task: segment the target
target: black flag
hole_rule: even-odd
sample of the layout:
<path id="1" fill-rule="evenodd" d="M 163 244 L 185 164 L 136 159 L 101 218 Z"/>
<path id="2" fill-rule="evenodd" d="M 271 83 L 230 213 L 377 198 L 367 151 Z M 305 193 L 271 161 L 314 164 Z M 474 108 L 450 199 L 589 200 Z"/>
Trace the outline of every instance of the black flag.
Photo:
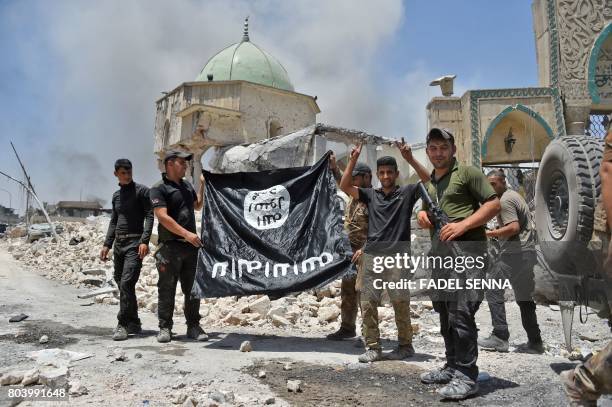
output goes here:
<path id="1" fill-rule="evenodd" d="M 203 248 L 199 250 L 196 278 L 191 295 L 197 298 L 221 297 L 239 295 L 267 294 L 274 298 L 324 285 L 346 273 L 350 267 L 351 251 L 347 236 L 343 228 L 340 200 L 336 193 L 336 185 L 328 166 L 329 152 L 312 167 L 292 168 L 248 173 L 216 174 L 205 172 L 206 181 L 202 229 Z"/>

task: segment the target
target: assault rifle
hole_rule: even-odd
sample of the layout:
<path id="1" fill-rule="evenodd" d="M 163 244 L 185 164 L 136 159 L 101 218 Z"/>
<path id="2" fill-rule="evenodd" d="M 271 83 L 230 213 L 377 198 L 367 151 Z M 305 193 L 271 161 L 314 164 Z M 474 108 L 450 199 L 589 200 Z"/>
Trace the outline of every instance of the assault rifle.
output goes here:
<path id="1" fill-rule="evenodd" d="M 440 243 L 440 235 L 441 229 L 447 224 L 451 222 L 447 214 L 440 208 L 438 204 L 433 201 L 422 181 L 419 181 L 417 184 L 422 200 L 428 207 L 431 214 L 431 218 L 434 228 L 434 239 Z M 458 257 L 464 255 L 457 242 L 453 241 L 444 242 L 450 250 L 453 257 Z"/>

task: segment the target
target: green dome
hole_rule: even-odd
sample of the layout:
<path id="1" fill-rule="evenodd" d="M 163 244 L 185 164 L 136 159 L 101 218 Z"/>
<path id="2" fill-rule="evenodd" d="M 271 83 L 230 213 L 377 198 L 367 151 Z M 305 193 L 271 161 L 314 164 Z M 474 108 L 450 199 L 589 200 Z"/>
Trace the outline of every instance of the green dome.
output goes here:
<path id="1" fill-rule="evenodd" d="M 243 40 L 228 47 L 218 53 L 209 60 L 194 81 L 208 81 L 208 76 L 212 75 L 212 81 L 243 80 L 294 92 L 294 88 L 284 67 L 271 55 L 256 45 L 250 42 L 248 35 L 248 26 L 245 21 L 245 29 Z"/>

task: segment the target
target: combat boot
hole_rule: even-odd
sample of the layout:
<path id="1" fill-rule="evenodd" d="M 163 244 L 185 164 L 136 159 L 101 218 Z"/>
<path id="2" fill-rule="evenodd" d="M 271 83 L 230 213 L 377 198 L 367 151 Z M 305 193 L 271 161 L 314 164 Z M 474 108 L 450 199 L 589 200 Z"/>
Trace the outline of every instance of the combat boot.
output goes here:
<path id="1" fill-rule="evenodd" d="M 415 351 L 413 345 L 411 344 L 407 345 L 399 346 L 392 352 L 386 356 L 386 359 L 391 360 L 401 360 L 409 358 L 415 355 Z"/>
<path id="2" fill-rule="evenodd" d="M 381 349 L 369 349 L 364 353 L 358 357 L 359 362 L 363 363 L 367 363 L 372 362 L 383 360 L 382 352 Z"/>
<path id="3" fill-rule="evenodd" d="M 508 352 L 509 346 L 509 342 L 498 337 L 494 334 L 491 334 L 488 338 L 478 339 L 478 345 L 485 350 L 501 352 Z"/>
<path id="4" fill-rule="evenodd" d="M 420 376 L 421 381 L 426 384 L 446 384 L 450 382 L 454 376 L 456 370 L 446 364 L 442 368 L 438 369 L 425 373 Z"/>
<path id="5" fill-rule="evenodd" d="M 117 325 L 112 338 L 115 341 L 120 341 L 125 340 L 128 338 L 128 334 L 127 330 L 124 326 L 120 325 Z"/>
<path id="6" fill-rule="evenodd" d="M 450 382 L 445 386 L 436 392 L 441 395 L 444 400 L 464 400 L 477 394 L 479 389 L 478 384 L 460 371 L 456 371 Z"/>
<path id="7" fill-rule="evenodd" d="M 546 350 L 544 345 L 542 341 L 538 342 L 534 342 L 528 341 L 527 343 L 521 344 L 517 346 L 516 351 L 521 353 L 536 354 L 543 354 Z"/>
<path id="8" fill-rule="evenodd" d="M 327 335 L 327 339 L 332 340 L 339 341 L 341 340 L 354 338 L 356 336 L 356 332 L 354 329 L 352 330 L 347 329 L 342 327 L 339 327 L 341 328 L 337 331 L 331 334 Z"/>
<path id="9" fill-rule="evenodd" d="M 170 328 L 160 328 L 160 330 L 157 336 L 157 341 L 160 343 L 167 343 L 171 341 L 172 337 L 172 336 Z"/>
<path id="10" fill-rule="evenodd" d="M 199 341 L 206 341 L 208 340 L 208 336 L 205 332 L 201 327 L 200 325 L 192 325 L 187 328 L 187 330 L 186 334 L 188 338 Z"/>
<path id="11" fill-rule="evenodd" d="M 140 323 L 130 322 L 127 326 L 127 333 L 130 334 L 138 334 L 142 333 L 142 327 Z"/>

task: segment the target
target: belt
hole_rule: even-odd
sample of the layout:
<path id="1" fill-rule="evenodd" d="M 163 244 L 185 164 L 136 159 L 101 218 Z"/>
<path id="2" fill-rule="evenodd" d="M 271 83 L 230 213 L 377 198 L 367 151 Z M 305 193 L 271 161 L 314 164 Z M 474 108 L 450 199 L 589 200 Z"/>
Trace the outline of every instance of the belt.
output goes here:
<path id="1" fill-rule="evenodd" d="M 186 239 L 170 239 L 159 243 L 161 244 L 159 245 L 164 244 L 175 242 L 187 243 L 190 244 Z"/>
<path id="2" fill-rule="evenodd" d="M 143 235 L 141 234 L 117 234 L 116 233 L 115 238 L 119 240 L 124 240 L 124 239 L 140 237 Z"/>

